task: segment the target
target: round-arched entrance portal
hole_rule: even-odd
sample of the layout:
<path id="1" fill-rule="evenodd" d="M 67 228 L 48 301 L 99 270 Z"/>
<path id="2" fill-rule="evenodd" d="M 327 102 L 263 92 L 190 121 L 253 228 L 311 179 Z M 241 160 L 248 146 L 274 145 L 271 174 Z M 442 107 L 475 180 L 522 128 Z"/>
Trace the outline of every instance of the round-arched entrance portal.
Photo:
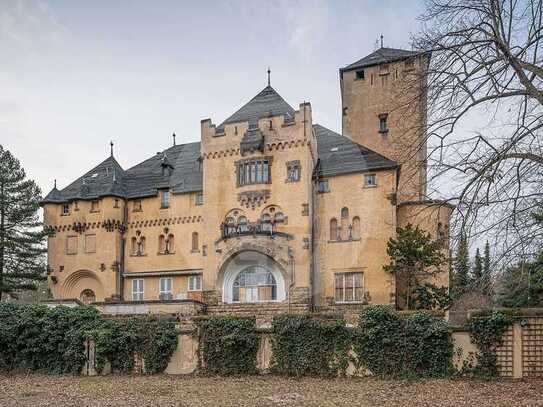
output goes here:
<path id="1" fill-rule="evenodd" d="M 273 302 L 280 302 L 286 299 L 285 279 L 282 269 L 279 264 L 269 257 L 261 253 L 254 251 L 245 251 L 232 256 L 223 269 L 223 302 L 228 303 L 250 303 Z"/>

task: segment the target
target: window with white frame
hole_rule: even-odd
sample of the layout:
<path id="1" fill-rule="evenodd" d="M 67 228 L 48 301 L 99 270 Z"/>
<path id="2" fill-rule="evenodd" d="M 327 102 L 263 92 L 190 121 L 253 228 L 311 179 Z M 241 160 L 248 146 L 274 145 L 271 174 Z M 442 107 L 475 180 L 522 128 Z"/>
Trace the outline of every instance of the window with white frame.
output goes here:
<path id="1" fill-rule="evenodd" d="M 61 214 L 62 216 L 66 216 L 70 214 L 70 209 L 69 204 L 63 204 L 61 210 Z"/>
<path id="2" fill-rule="evenodd" d="M 198 192 L 195 197 L 195 204 L 198 205 L 203 205 L 204 201 L 203 192 Z"/>
<path id="3" fill-rule="evenodd" d="M 192 276 L 189 276 L 188 281 L 188 291 L 201 291 L 202 289 L 202 280 L 200 275 L 196 275 Z"/>
<path id="4" fill-rule="evenodd" d="M 346 273 L 335 273 L 335 302 L 339 303 L 346 302 L 359 302 L 363 301 L 363 273 L 359 272 L 350 272 Z"/>
<path id="5" fill-rule="evenodd" d="M 144 298 L 144 280 L 142 279 L 136 279 L 132 280 L 132 300 L 135 301 L 142 301 Z"/>
<path id="6" fill-rule="evenodd" d="M 377 186 L 376 177 L 376 175 L 374 174 L 366 174 L 364 177 L 364 186 L 367 187 L 373 187 Z"/>
<path id="7" fill-rule="evenodd" d="M 159 295 L 160 299 L 171 299 L 173 298 L 172 291 L 172 279 L 170 278 L 160 278 L 159 283 Z"/>
<path id="8" fill-rule="evenodd" d="M 323 193 L 330 192 L 329 184 L 328 180 L 320 180 L 318 183 L 318 191 L 319 193 Z"/>

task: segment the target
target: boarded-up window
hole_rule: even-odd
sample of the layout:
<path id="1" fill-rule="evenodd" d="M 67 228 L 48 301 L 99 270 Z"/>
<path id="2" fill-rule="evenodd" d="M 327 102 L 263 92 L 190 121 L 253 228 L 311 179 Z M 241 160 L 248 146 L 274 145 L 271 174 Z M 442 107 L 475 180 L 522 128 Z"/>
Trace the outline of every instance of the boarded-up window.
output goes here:
<path id="1" fill-rule="evenodd" d="M 69 254 L 77 254 L 78 237 L 76 236 L 68 236 L 66 242 L 66 253 Z"/>
<path id="2" fill-rule="evenodd" d="M 96 251 L 96 235 L 92 234 L 87 234 L 89 235 L 85 235 L 85 252 L 88 253 L 95 253 Z"/>

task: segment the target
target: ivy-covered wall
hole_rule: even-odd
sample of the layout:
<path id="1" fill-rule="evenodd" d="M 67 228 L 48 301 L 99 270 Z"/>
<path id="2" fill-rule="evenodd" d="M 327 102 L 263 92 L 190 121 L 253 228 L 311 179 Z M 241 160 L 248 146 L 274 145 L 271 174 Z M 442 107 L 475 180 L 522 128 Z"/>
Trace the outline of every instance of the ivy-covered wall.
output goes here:
<path id="1" fill-rule="evenodd" d="M 63 307 L 50 308 L 40 305 L 21 305 L 9 303 L 0 303 L 0 370 L 8 372 L 17 371 L 28 371 L 48 373 L 79 373 L 86 362 L 85 341 L 89 337 L 94 340 L 98 369 L 103 368 L 108 361 L 114 371 L 123 373 L 130 372 L 133 366 L 135 352 L 140 353 L 144 361 L 146 372 L 153 373 L 164 371 L 177 345 L 177 332 L 174 322 L 150 316 L 136 317 L 128 319 L 106 319 L 93 307 L 77 307 L 73 308 Z"/>

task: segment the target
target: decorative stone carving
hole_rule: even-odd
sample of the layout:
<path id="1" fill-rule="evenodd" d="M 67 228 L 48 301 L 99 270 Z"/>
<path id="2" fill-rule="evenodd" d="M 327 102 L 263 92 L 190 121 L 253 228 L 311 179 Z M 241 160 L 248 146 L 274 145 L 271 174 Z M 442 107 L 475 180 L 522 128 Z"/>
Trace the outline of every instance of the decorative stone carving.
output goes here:
<path id="1" fill-rule="evenodd" d="M 257 191 L 250 191 L 238 193 L 238 200 L 243 207 L 250 208 L 254 209 L 256 207 L 260 207 L 261 205 L 266 203 L 269 198 L 270 198 L 271 194 L 270 190 L 261 190 Z"/>

